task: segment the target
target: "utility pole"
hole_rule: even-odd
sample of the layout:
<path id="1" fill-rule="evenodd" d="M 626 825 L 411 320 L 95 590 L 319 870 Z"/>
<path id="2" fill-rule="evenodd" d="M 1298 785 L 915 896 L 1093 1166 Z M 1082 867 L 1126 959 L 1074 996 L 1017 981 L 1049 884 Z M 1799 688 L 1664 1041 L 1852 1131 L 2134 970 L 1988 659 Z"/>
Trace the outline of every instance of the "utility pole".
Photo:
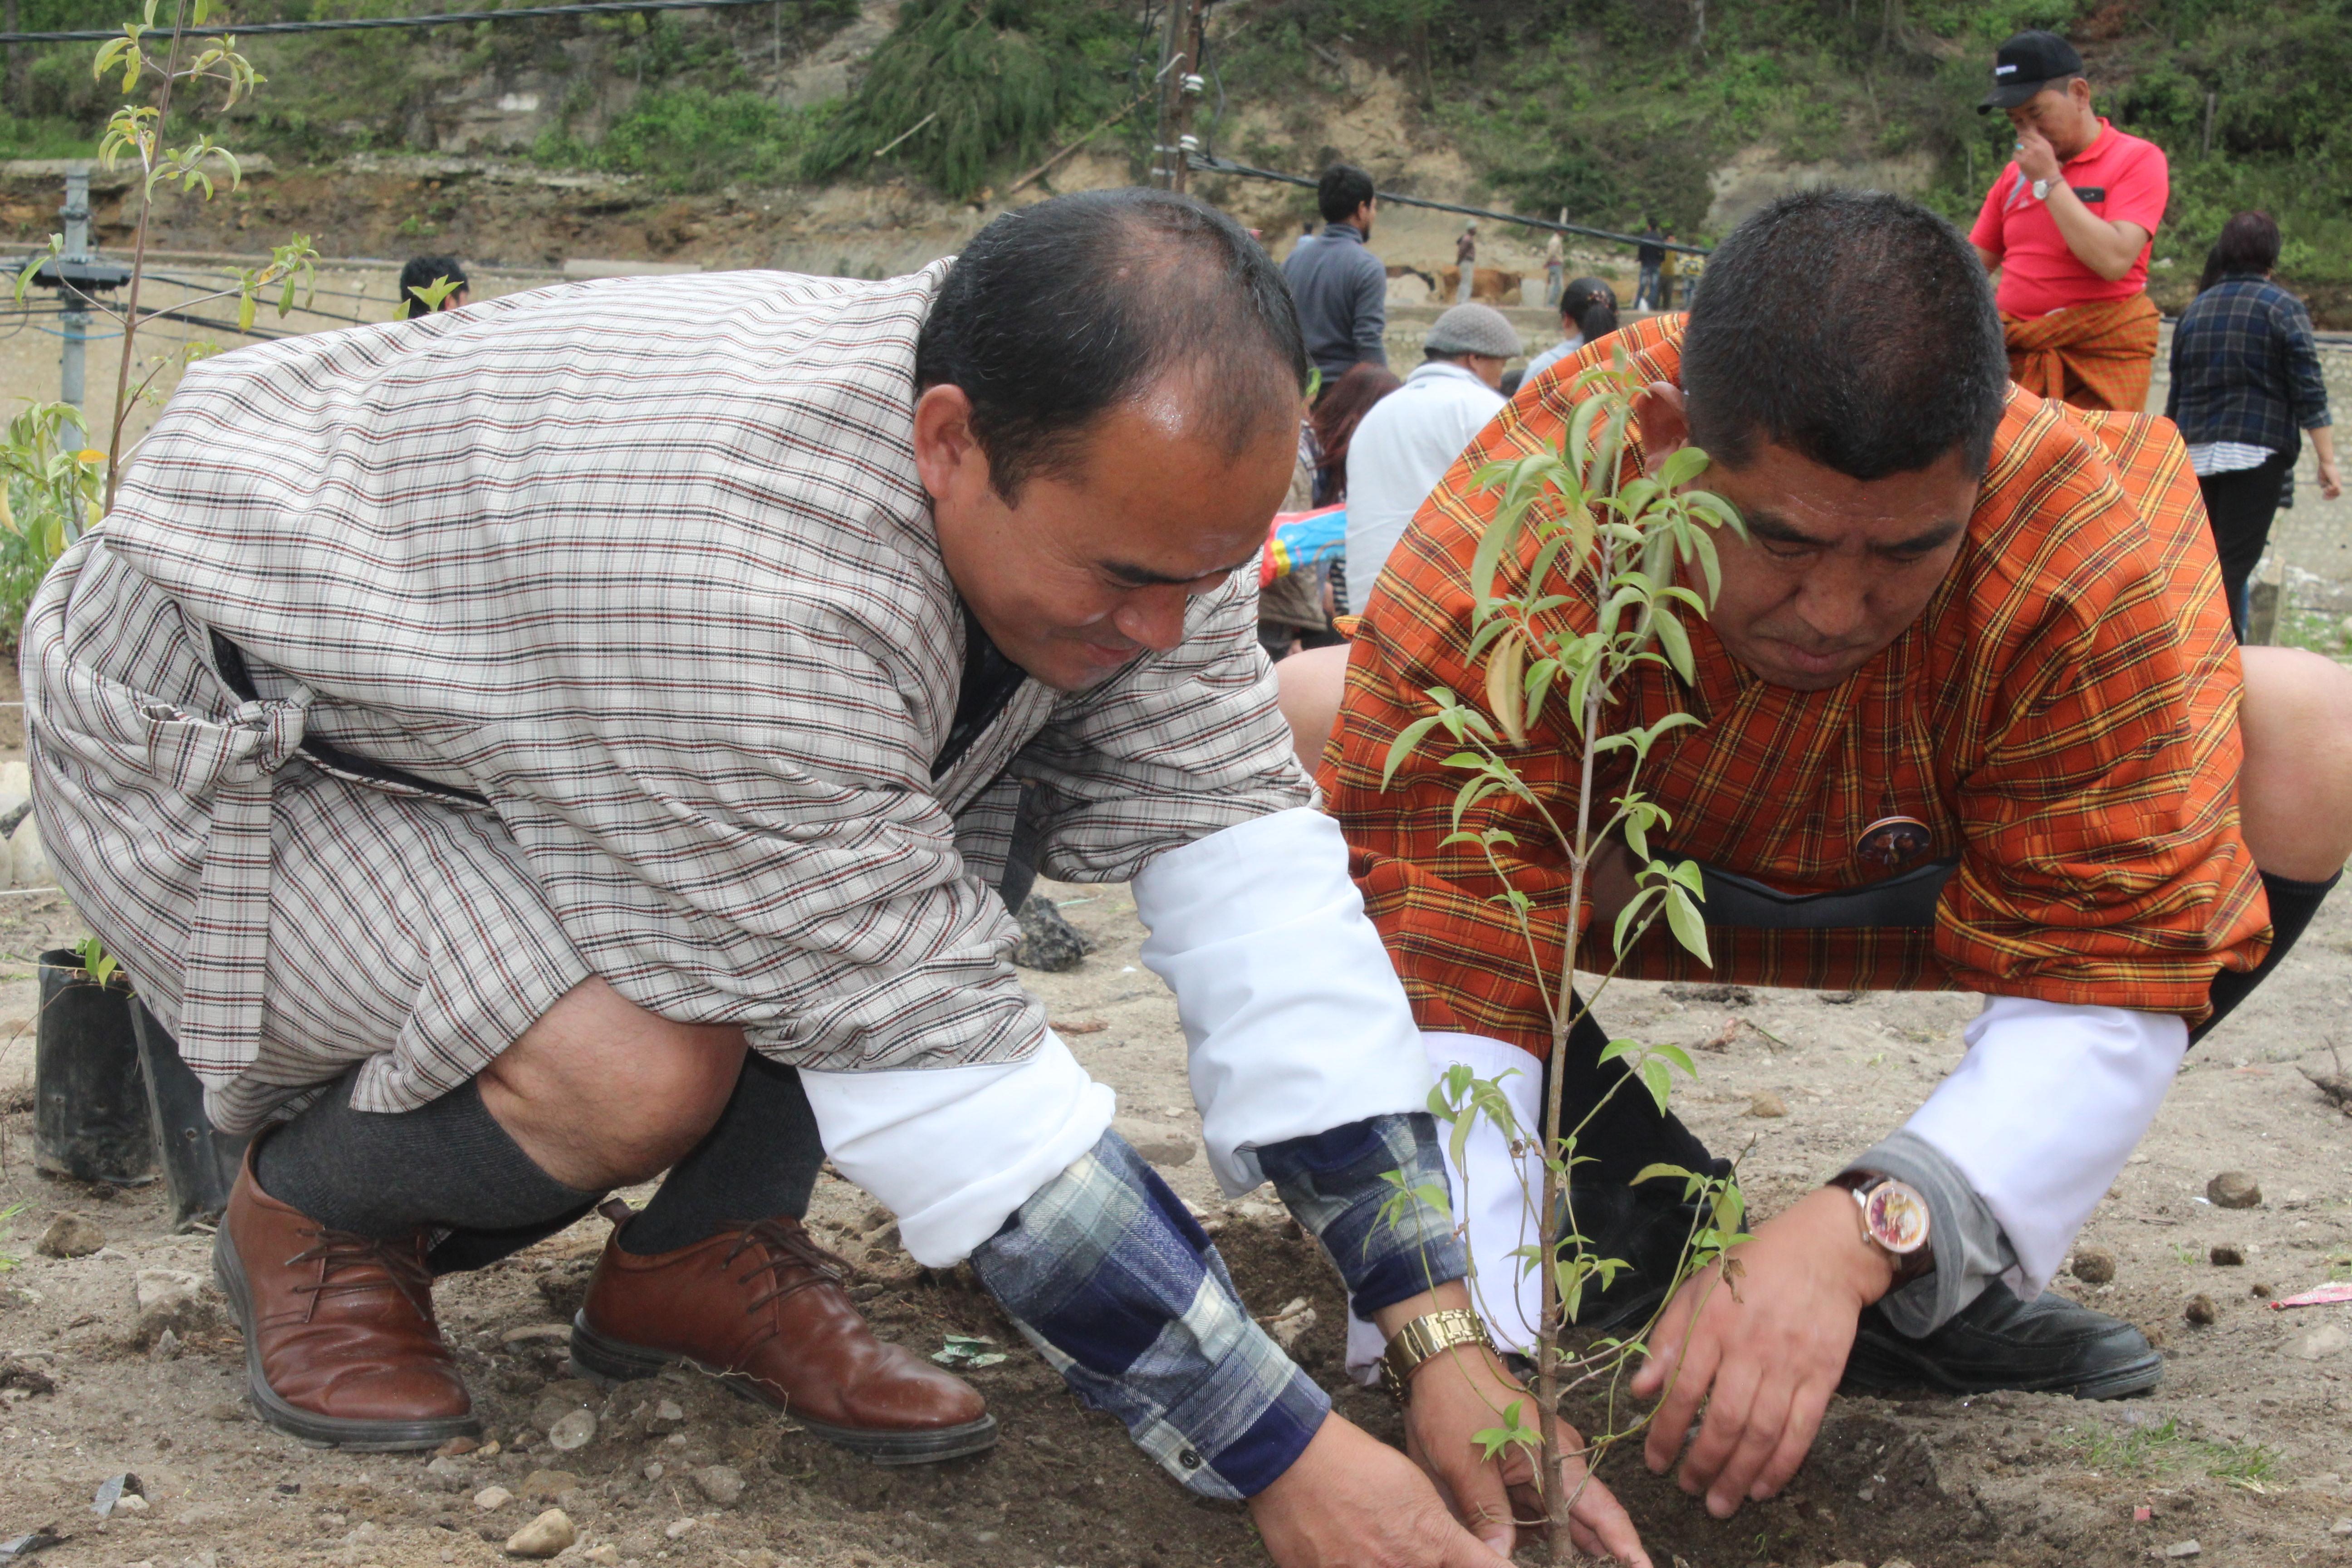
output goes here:
<path id="1" fill-rule="evenodd" d="M 61 289 L 65 309 L 61 318 L 60 400 L 79 409 L 85 402 L 86 339 L 91 318 L 84 297 L 75 289 Z M 65 204 L 58 211 L 63 223 L 64 249 L 59 261 L 69 266 L 94 261 L 89 244 L 89 172 L 85 166 L 68 172 Z"/>
<path id="2" fill-rule="evenodd" d="M 1170 9 L 1158 81 L 1158 106 L 1152 184 L 1178 192 L 1185 191 L 1188 182 L 1187 155 L 1200 150 L 1199 139 L 1190 131 L 1194 102 L 1203 95 L 1206 84 L 1198 70 L 1208 0 L 1169 0 Z"/>

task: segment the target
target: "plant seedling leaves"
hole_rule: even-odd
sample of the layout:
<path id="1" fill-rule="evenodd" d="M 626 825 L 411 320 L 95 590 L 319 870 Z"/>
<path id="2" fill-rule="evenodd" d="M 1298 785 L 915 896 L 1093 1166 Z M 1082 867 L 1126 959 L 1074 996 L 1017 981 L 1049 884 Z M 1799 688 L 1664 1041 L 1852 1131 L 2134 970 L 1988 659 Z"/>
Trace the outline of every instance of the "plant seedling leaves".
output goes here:
<path id="1" fill-rule="evenodd" d="M 1008 1359 L 1006 1353 L 995 1348 L 996 1342 L 987 1336 L 947 1334 L 941 1350 L 932 1352 L 930 1358 L 936 1363 L 958 1370 L 975 1370 L 1002 1363 Z"/>
<path id="2" fill-rule="evenodd" d="M 1665 911 L 1669 928 L 1675 940 L 1701 962 L 1712 967 L 1704 921 L 1687 887 L 1677 877 L 1665 889 Z"/>
<path id="3" fill-rule="evenodd" d="M 1505 735 L 1517 746 L 1526 743 L 1525 685 L 1526 644 L 1519 637 L 1507 636 L 1496 645 L 1488 657 L 1485 689 L 1489 707 Z"/>

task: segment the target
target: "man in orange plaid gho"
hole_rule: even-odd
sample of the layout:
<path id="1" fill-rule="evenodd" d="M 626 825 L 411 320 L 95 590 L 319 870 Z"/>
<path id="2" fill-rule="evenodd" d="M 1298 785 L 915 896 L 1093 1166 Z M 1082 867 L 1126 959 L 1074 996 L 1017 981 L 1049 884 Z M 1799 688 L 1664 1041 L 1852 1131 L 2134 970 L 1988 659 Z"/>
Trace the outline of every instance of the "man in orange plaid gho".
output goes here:
<path id="1" fill-rule="evenodd" d="M 1624 973 L 1829 989 L 1961 988 L 1985 997 L 1961 1060 L 1914 1115 L 1820 1189 L 1756 1227 L 1738 1293 L 1685 1286 L 1660 1318 L 1635 1392 L 1664 1398 L 1646 1451 L 1721 1518 L 1788 1482 L 1836 1388 L 2030 1389 L 2108 1399 L 2153 1387 L 2162 1363 L 2137 1329 L 2043 1290 L 2152 1119 L 2187 1050 L 2278 963 L 2352 852 L 2352 674 L 2312 654 L 2234 646 L 2196 486 L 2174 428 L 2161 419 L 2071 409 L 2010 386 L 2000 316 L 1969 243 L 1926 210 L 1889 195 L 1809 192 L 1768 206 L 1717 249 L 1690 314 L 1648 321 L 1563 363 L 1522 390 L 1464 455 L 1414 521 L 1370 596 L 1352 647 L 1285 661 L 1285 706 L 1352 847 L 1357 880 L 1411 995 L 1431 1058 L 1507 1078 L 1530 1126 L 1545 1073 L 1563 1073 L 1571 1123 L 1622 1071 L 1597 1062 L 1608 1032 L 1588 1017 L 1556 1060 L 1528 948 L 1477 847 L 1444 844 L 1460 774 L 1423 745 L 1381 786 L 1391 740 L 1432 707 L 1428 689 L 1483 691 L 1485 654 L 1470 658 L 1473 552 L 1499 500 L 1474 478 L 1491 460 L 1559 447 L 1581 371 L 1623 344 L 1639 374 L 1639 458 L 1651 469 L 1687 441 L 1713 457 L 1700 481 L 1739 509 L 1749 537 L 1718 536 L 1724 584 L 1710 621 L 1692 625 L 1696 681 L 1647 668 L 1608 721 L 1617 731 L 1685 708 L 1700 719 L 1654 751 L 1641 785 L 1673 815 L 1663 853 L 1702 866 L 1712 972 L 1653 930 Z M 1582 1314 L 1584 1327 L 1630 1333 L 1657 1310 L 1691 1221 L 1675 1183 L 1630 1184 L 1653 1161 L 1721 1170 L 1692 1134 L 1638 1089 L 1612 1097 L 1580 1137 L 1576 1218 L 1599 1254 L 1635 1265 Z M 1497 795 L 1464 825 L 1514 829 L 1547 971 L 1557 973 L 1569 877 L 1532 811 Z M 1471 1241 L 1490 1260 L 1519 1245 L 1510 1152 L 1493 1136 L 1473 1142 Z M 1573 803 L 1581 756 L 1563 700 L 1509 757 L 1554 812 Z M 1508 1287 L 1489 1288 L 1488 1325 L 1501 1343 L 1530 1341 Z M 1621 861 L 1591 900 L 1602 932 L 1629 886 Z M 1591 626 L 1590 597 L 1558 612 Z"/>

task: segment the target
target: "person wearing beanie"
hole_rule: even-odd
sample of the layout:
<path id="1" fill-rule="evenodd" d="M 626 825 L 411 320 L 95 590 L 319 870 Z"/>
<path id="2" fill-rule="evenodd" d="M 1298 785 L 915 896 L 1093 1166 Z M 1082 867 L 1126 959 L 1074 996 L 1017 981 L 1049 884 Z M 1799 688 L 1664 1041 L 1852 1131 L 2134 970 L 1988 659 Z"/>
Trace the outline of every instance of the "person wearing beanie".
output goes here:
<path id="1" fill-rule="evenodd" d="M 1424 340 L 1425 361 L 1365 416 L 1349 447 L 1348 465 L 1347 580 L 1350 611 L 1360 613 L 1390 553 L 1416 511 L 1458 455 L 1506 401 L 1498 389 L 1506 363 L 1522 353 L 1518 334 L 1501 310 L 1470 302 L 1451 307 L 1439 317 Z"/>

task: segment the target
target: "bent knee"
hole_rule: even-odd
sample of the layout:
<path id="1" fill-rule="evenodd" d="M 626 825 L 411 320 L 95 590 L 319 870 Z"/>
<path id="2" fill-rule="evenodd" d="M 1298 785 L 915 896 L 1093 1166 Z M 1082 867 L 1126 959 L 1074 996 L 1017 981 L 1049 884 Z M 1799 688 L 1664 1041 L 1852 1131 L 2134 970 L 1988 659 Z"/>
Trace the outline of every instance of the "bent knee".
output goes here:
<path id="1" fill-rule="evenodd" d="M 2244 680 L 2239 723 L 2243 759 L 2240 793 L 2242 829 L 2257 865 L 2265 870 L 2298 879 L 2325 880 L 2352 856 L 2352 671 L 2318 654 L 2290 648 L 2252 647 L 2242 649 Z"/>
<path id="2" fill-rule="evenodd" d="M 1341 645 L 1302 651 L 1275 664 L 1280 710 L 1292 730 L 1295 753 L 1310 775 L 1319 768 L 1322 754 L 1332 733 L 1343 700 L 1350 645 Z"/>
<path id="3" fill-rule="evenodd" d="M 746 1041 L 737 1026 L 679 1024 L 638 1008 L 600 980 L 591 980 L 572 990 L 481 1073 L 483 1089 L 509 1115 L 548 1138 L 572 1142 L 575 1130 L 593 1127 L 597 1145 L 609 1152 L 617 1169 L 658 1171 L 693 1145 L 722 1112 L 740 1075 Z"/>

